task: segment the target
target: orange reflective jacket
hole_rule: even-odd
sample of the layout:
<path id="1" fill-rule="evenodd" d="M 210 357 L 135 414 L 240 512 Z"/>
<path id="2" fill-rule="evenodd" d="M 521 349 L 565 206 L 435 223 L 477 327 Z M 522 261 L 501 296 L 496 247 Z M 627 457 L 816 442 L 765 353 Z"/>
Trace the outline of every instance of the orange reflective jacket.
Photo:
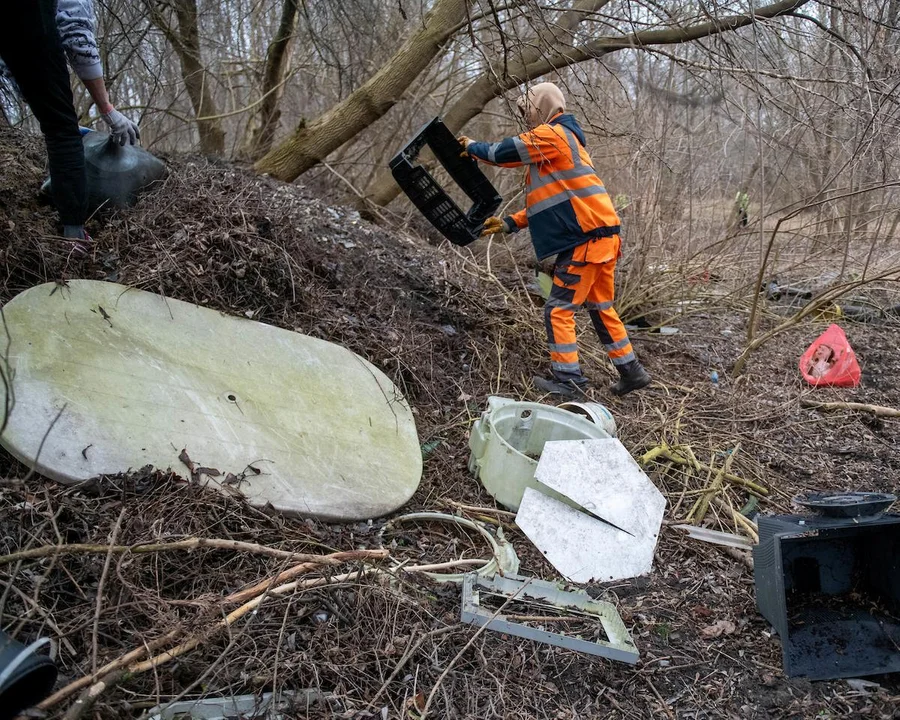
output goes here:
<path id="1" fill-rule="evenodd" d="M 505 167 L 529 166 L 526 181 L 526 209 L 504 218 L 510 232 L 529 226 L 537 257 L 542 259 L 576 247 L 592 239 L 611 237 L 620 233 L 620 222 L 612 202 L 602 182 L 595 173 L 591 159 L 585 148 L 585 136 L 580 126 L 572 114 L 559 114 L 548 122 L 522 134 L 493 144 L 474 142 L 468 146 L 469 154 L 485 162 Z"/>

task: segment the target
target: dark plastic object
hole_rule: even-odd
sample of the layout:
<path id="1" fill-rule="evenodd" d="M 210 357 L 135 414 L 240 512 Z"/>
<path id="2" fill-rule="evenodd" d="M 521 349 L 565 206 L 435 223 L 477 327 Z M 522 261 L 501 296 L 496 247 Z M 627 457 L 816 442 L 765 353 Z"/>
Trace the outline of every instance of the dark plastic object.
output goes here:
<path id="1" fill-rule="evenodd" d="M 793 500 L 798 504 L 816 511 L 826 516 L 840 518 L 869 517 L 884 511 L 898 499 L 895 495 L 889 494 L 854 492 L 844 493 L 810 493 L 798 496 Z"/>
<path id="2" fill-rule="evenodd" d="M 17 665 L 0 686 L 0 720 L 6 720 L 16 717 L 24 710 L 37 704 L 51 694 L 57 677 L 57 668 L 51 659 L 47 656 L 28 653 Z M 0 676 L 26 651 L 26 647 L 0 631 Z"/>
<path id="3" fill-rule="evenodd" d="M 788 676 L 820 680 L 900 672 L 900 516 L 887 514 L 878 517 L 850 519 L 792 516 L 758 516 L 759 543 L 753 550 L 757 604 L 761 612 L 777 631 L 782 641 L 784 673 Z"/>
<path id="4" fill-rule="evenodd" d="M 93 213 L 100 208 L 124 208 L 132 205 L 141 191 L 165 177 L 166 167 L 162 161 L 137 145 L 120 146 L 106 133 L 93 131 L 83 134 L 82 140 L 84 148 L 87 181 L 89 213 Z M 49 191 L 50 183 L 49 179 L 41 190 Z"/>
<path id="5" fill-rule="evenodd" d="M 462 147 L 440 118 L 436 117 L 423 127 L 411 141 L 390 161 L 389 166 L 397 183 L 423 215 L 452 243 L 463 246 L 472 242 L 480 236 L 485 220 L 496 212 L 503 199 L 472 158 L 461 157 Z M 426 169 L 413 163 L 426 143 L 454 181 L 474 203 L 468 212 L 463 212 Z"/>

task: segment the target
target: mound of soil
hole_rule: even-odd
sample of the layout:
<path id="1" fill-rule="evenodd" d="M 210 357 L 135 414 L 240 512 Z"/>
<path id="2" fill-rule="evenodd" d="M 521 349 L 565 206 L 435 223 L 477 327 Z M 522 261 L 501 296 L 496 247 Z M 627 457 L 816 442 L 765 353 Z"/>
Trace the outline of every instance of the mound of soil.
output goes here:
<path id="1" fill-rule="evenodd" d="M 780 643 L 755 608 L 752 575 L 740 561 L 664 527 L 652 575 L 591 590 L 617 604 L 643 655 L 634 668 L 579 654 L 459 625 L 459 591 L 414 574 L 357 578 L 270 598 L 226 633 L 209 630 L 232 608 L 224 596 L 277 574 L 285 565 L 269 556 L 218 549 L 138 554 L 89 551 L 37 558 L 7 557 L 24 549 L 63 544 L 128 545 L 199 536 L 315 553 L 377 547 L 381 521 L 340 526 L 270 516 L 152 468 L 128 477 L 108 478 L 93 488 L 65 488 L 43 481 L 0 452 L 0 535 L 1 625 L 26 640 L 45 635 L 60 639 L 59 664 L 67 682 L 169 632 L 201 637 L 197 647 L 153 671 L 119 677 L 91 709 L 98 718 L 136 717 L 162 700 L 309 688 L 328 695 L 297 706 L 291 716 L 317 718 L 418 717 L 432 692 L 431 718 L 792 718 L 843 716 L 890 717 L 896 705 L 897 681 L 863 694 L 840 682 L 812 684 L 780 675 Z M 402 388 L 414 410 L 426 458 L 423 482 L 408 509 L 453 510 L 451 502 L 490 507 L 493 501 L 467 473 L 467 430 L 491 393 L 537 400 L 527 380 L 546 365 L 541 313 L 517 272 L 491 273 L 472 255 L 366 222 L 304 186 L 283 184 L 227 164 L 196 158 L 171 158 L 167 181 L 126 212 L 99 215 L 88 225 L 96 244 L 86 257 L 75 256 L 57 234 L 55 212 L 35 199 L 45 171 L 41 140 L 0 128 L 0 302 L 37 283 L 79 277 L 119 282 L 341 343 L 376 364 Z M 796 359 L 821 328 L 802 324 L 757 351 L 741 379 L 725 372 L 741 349 L 747 313 L 732 307 L 710 307 L 679 322 L 680 335 L 638 334 L 634 343 L 659 385 L 621 400 L 595 392 L 616 416 L 622 441 L 637 456 L 662 440 L 690 445 L 705 462 L 741 444 L 732 471 L 761 482 L 773 492 L 760 504 L 763 512 L 786 511 L 793 494 L 809 489 L 897 490 L 897 422 L 855 413 L 827 414 L 801 408 Z M 900 406 L 895 327 L 854 325 L 846 328 L 863 366 L 863 385 L 854 391 L 815 390 L 817 398 L 854 400 Z M 485 549 L 475 535 L 429 524 L 407 529 L 391 546 L 392 555 L 419 563 L 484 556 Z M 553 578 L 554 572 L 508 519 L 499 515 L 527 573 Z M 651 475 L 675 508 L 687 489 L 683 474 L 657 467 Z M 585 364 L 599 381 L 612 374 L 595 339 L 583 331 Z M 729 502 L 742 504 L 747 496 L 731 488 Z M 68 701 L 52 707 L 51 716 L 62 717 Z M 345 564 L 334 574 L 361 569 Z"/>

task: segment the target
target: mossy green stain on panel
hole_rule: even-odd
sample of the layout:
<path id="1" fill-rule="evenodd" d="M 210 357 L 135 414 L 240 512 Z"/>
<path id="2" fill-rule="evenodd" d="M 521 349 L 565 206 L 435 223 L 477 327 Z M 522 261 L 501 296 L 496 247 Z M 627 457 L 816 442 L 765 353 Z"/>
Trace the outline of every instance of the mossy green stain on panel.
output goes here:
<path id="1" fill-rule="evenodd" d="M 149 464 L 188 473 L 178 457 L 183 448 L 195 464 L 238 475 L 251 463 L 263 471 L 239 486 L 254 505 L 270 504 L 284 512 L 340 520 L 379 516 L 400 507 L 414 492 L 421 476 L 422 458 L 412 413 L 396 386 L 374 366 L 342 346 L 117 284 L 75 279 L 63 287 L 50 283 L 24 291 L 3 308 L 12 338 L 10 362 L 13 370 L 16 404 L 1 442 L 16 457 L 60 482 L 76 482 L 101 473 L 115 473 Z M 50 433 L 46 432 L 62 407 L 66 407 Z M 45 434 L 47 439 L 36 463 L 34 458 Z"/>

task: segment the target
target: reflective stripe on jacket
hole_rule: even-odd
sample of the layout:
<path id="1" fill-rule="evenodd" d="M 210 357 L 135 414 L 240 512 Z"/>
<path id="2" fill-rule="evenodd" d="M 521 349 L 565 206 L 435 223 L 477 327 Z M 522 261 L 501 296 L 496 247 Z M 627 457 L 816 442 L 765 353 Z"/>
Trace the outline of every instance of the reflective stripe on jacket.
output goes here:
<path id="1" fill-rule="evenodd" d="M 485 162 L 505 167 L 529 166 L 526 181 L 526 209 L 504 219 L 509 230 L 514 231 L 529 226 L 536 255 L 541 259 L 569 250 L 595 238 L 615 236 L 620 231 L 618 214 L 602 182 L 595 173 L 591 159 L 584 147 L 584 133 L 571 114 L 561 114 L 535 129 L 493 144 L 474 142 L 467 147 L 469 154 Z"/>

